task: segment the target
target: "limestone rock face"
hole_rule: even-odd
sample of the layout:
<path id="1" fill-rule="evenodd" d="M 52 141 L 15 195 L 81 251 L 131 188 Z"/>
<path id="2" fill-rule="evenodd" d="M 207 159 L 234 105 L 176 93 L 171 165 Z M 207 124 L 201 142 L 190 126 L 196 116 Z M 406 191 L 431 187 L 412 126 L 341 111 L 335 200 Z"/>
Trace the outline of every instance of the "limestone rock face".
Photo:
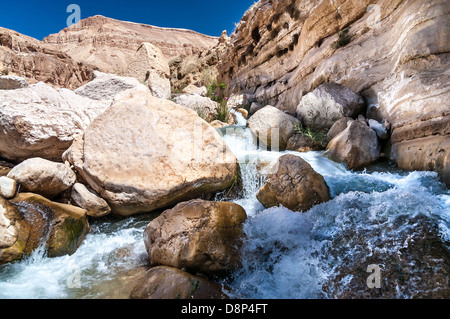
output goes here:
<path id="1" fill-rule="evenodd" d="M 202 277 L 192 275 L 175 268 L 164 266 L 159 266 L 150 269 L 144 277 L 140 280 L 131 293 L 131 299 L 203 299 L 228 299 L 228 296 L 222 292 L 223 288 L 221 285 L 211 282 Z"/>
<path id="2" fill-rule="evenodd" d="M 141 83 L 145 83 L 155 97 L 166 99 L 170 98 L 171 94 L 170 74 L 170 70 L 168 62 L 159 48 L 149 43 L 143 43 L 137 51 L 132 62 L 128 66 L 123 75 L 136 78 Z"/>
<path id="3" fill-rule="evenodd" d="M 243 93 L 252 94 L 255 101 L 273 105 L 278 108 L 295 112 L 303 96 L 325 83 L 336 82 L 362 95 L 372 113 L 369 118 L 379 121 L 388 120 L 392 125 L 392 159 L 404 158 L 402 167 L 415 167 L 424 171 L 430 167 L 427 162 L 416 162 L 410 157 L 400 153 L 407 149 L 394 144 L 413 145 L 414 139 L 419 158 L 425 159 L 427 152 L 439 153 L 440 143 L 431 143 L 438 149 L 430 150 L 431 144 L 421 148 L 423 138 L 438 135 L 443 139 L 449 139 L 448 127 L 450 83 L 449 79 L 450 51 L 450 7 L 447 0 L 420 1 L 389 0 L 352 2 L 341 0 L 332 2 L 328 1 L 282 0 L 278 1 L 260 0 L 247 11 L 230 39 L 231 44 L 219 69 L 223 77 L 219 80 L 229 84 L 230 93 Z M 341 33 L 348 26 L 348 45 L 336 45 Z M 445 166 L 436 166 L 442 177 L 446 171 Z M 406 164 L 406 158 L 412 161 Z"/>
<path id="4" fill-rule="evenodd" d="M 7 177 L 13 179 L 20 184 L 24 191 L 40 194 L 48 198 L 55 197 L 72 186 L 76 180 L 76 175 L 66 164 L 52 162 L 41 158 L 33 158 L 27 160 L 16 166 L 8 173 Z"/>
<path id="5" fill-rule="evenodd" d="M 297 107 L 297 115 L 305 126 L 316 129 L 331 128 L 336 121 L 344 117 L 357 117 L 364 109 L 365 104 L 362 97 L 345 87 L 335 83 L 325 83 L 313 91 L 307 94 L 301 99 L 300 103 Z"/>
<path id="6" fill-rule="evenodd" d="M 117 96 L 114 104 L 94 121 L 74 142 L 70 149 L 62 156 L 72 164 L 93 190 L 109 203 L 113 213 L 126 216 L 142 212 L 147 212 L 166 207 L 187 199 L 191 199 L 201 194 L 214 192 L 225 189 L 233 183 L 237 174 L 237 160 L 218 133 L 193 111 L 169 101 L 153 97 L 149 92 L 130 90 Z"/>
<path id="7" fill-rule="evenodd" d="M 248 121 L 248 125 L 253 135 L 257 137 L 262 143 L 272 148 L 277 146 L 281 149 L 285 149 L 289 138 L 293 135 L 295 131 L 294 129 L 296 124 L 300 124 L 300 121 L 294 117 L 287 114 L 272 106 L 267 106 L 254 114 Z"/>
<path id="8" fill-rule="evenodd" d="M 11 161 L 20 161 L 34 157 L 40 157 L 50 160 L 61 161 L 61 156 L 70 146 L 75 137 L 83 132 L 90 122 L 109 107 L 110 103 L 92 100 L 78 95 L 67 89 L 55 89 L 43 83 L 38 83 L 22 89 L 4 91 L 0 91 L 0 128 L 0 156 Z"/>
<path id="9" fill-rule="evenodd" d="M 201 52 L 213 46 L 218 42 L 218 38 L 208 36 L 189 30 L 181 29 L 165 28 L 117 20 L 97 15 L 80 21 L 78 29 L 75 25 L 64 29 L 56 34 L 49 35 L 42 42 L 54 49 L 64 52 L 76 61 L 91 64 L 98 68 L 101 72 L 120 74 L 125 71 L 134 58 L 136 52 L 143 42 L 148 42 L 158 47 L 167 59 L 184 55 L 188 56 L 197 55 Z"/>
<path id="10" fill-rule="evenodd" d="M 215 82 L 216 82 L 219 75 L 218 66 L 222 61 L 227 50 L 230 45 L 228 37 L 221 37 L 219 42 L 207 49 L 202 51 L 195 55 L 191 55 L 181 56 L 174 58 L 169 61 L 172 89 L 179 90 L 189 85 L 203 86 L 208 87 Z"/>
<path id="11" fill-rule="evenodd" d="M 26 87 L 28 84 L 25 79 L 15 76 L 11 76 L 7 75 L 9 76 L 0 76 L 0 90 L 12 90 Z"/>
<path id="12" fill-rule="evenodd" d="M 340 133 L 330 141 L 327 147 L 326 155 L 336 161 L 345 163 L 349 169 L 356 169 L 370 164 L 378 160 L 380 156 L 380 147 L 377 134 L 365 123 L 364 123 L 357 120 L 350 122 L 345 130 Z"/>
<path id="13" fill-rule="evenodd" d="M 193 200 L 188 202 L 180 203 L 171 210 L 165 211 L 162 215 L 151 222 L 144 231 L 144 241 L 149 256 L 149 260 L 152 265 L 164 265 L 179 268 L 186 268 L 209 275 L 219 274 L 240 268 L 240 247 L 243 234 L 242 226 L 247 217 L 243 208 L 237 204 L 222 202 L 209 202 L 201 200 Z"/>
<path id="14" fill-rule="evenodd" d="M 269 174 L 266 182 L 257 195 L 258 200 L 267 208 L 281 205 L 294 211 L 307 211 L 315 205 L 330 200 L 330 194 L 329 189 L 323 177 L 312 169 L 308 163 L 298 156 L 288 154 L 281 157 L 276 168 L 276 172 Z"/>
<path id="15" fill-rule="evenodd" d="M 9 74 L 18 76 L 24 78 L 30 83 L 36 83 L 41 81 L 54 86 L 75 89 L 91 80 L 94 68 L 91 65 L 75 61 L 68 55 L 54 48 L 49 47 L 38 40 L 21 34 L 17 32 L 0 27 L 0 71 L 5 69 L 9 70 Z"/>
<path id="16" fill-rule="evenodd" d="M 73 185 L 71 193 L 71 198 L 75 204 L 82 208 L 86 210 L 88 216 L 98 218 L 103 217 L 107 215 L 111 212 L 111 208 L 109 206 L 106 201 L 99 197 L 91 191 L 86 188 L 83 184 L 77 183 Z"/>
<path id="17" fill-rule="evenodd" d="M 112 102 L 114 98 L 118 93 L 131 89 L 140 89 L 144 91 L 148 90 L 145 86 L 133 77 L 123 77 L 112 74 L 103 73 L 98 71 L 94 71 L 94 79 L 90 82 L 75 90 L 75 93 L 93 100 L 96 100 L 108 102 Z"/>

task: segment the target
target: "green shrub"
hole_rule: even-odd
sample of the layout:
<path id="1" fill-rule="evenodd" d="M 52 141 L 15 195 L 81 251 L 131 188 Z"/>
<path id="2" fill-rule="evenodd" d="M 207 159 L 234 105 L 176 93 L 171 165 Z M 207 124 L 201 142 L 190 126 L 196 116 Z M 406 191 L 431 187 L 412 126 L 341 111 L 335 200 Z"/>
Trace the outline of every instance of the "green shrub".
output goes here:
<path id="1" fill-rule="evenodd" d="M 304 127 L 300 124 L 296 124 L 294 128 L 296 134 L 300 134 L 309 138 L 316 143 L 320 144 L 324 148 L 328 146 L 327 137 L 328 130 L 326 129 L 316 130 L 312 129 L 309 127 Z"/>
<path id="2" fill-rule="evenodd" d="M 215 117 L 214 115 L 214 120 L 218 120 L 222 122 L 227 122 L 230 114 L 228 113 L 230 113 L 227 106 L 227 102 L 226 100 L 222 100 L 219 104 L 216 110 Z"/>
<path id="3" fill-rule="evenodd" d="M 339 37 L 338 39 L 334 44 L 334 48 L 337 49 L 338 49 L 345 46 L 351 42 L 350 28 L 348 27 L 344 29 L 339 33 Z"/>
<path id="4" fill-rule="evenodd" d="M 9 70 L 7 69 L 3 69 L 5 70 L 2 70 L 1 74 L 4 75 L 9 75 Z"/>

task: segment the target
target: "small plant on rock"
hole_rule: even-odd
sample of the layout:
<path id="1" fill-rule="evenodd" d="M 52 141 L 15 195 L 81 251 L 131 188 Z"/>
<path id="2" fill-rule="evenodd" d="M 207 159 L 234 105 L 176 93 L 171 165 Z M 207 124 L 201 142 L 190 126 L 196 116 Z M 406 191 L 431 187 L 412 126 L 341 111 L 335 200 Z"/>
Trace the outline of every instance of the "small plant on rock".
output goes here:
<path id="1" fill-rule="evenodd" d="M 338 49 L 345 46 L 351 42 L 351 39 L 350 28 L 348 27 L 339 32 L 339 36 L 338 40 L 334 43 L 334 48 L 337 49 Z"/>
<path id="2" fill-rule="evenodd" d="M 3 69 L 5 70 L 2 70 L 1 74 L 7 76 L 5 75 L 9 75 L 9 70 L 7 69 Z"/>
<path id="3" fill-rule="evenodd" d="M 328 130 L 326 129 L 321 129 L 315 130 L 309 127 L 304 127 L 300 124 L 296 124 L 294 128 L 296 134 L 300 134 L 309 138 L 316 143 L 322 146 L 323 147 L 327 147 L 328 143 L 327 140 L 327 136 Z"/>

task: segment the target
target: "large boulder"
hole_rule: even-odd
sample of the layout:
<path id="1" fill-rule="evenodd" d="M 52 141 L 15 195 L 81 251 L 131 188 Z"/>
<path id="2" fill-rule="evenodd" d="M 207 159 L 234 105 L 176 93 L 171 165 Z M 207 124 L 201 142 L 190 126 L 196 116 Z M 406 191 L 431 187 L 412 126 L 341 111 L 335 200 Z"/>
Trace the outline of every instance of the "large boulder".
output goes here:
<path id="1" fill-rule="evenodd" d="M 174 98 L 175 103 L 186 107 L 194 111 L 202 118 L 209 123 L 216 120 L 216 115 L 218 110 L 219 104 L 207 97 L 205 97 L 195 94 L 183 94 Z"/>
<path id="2" fill-rule="evenodd" d="M 21 193 L 9 202 L 0 197 L 0 264 L 6 263 L 19 260 L 30 254 L 35 250 L 44 245 L 48 257 L 57 257 L 74 254 L 90 230 L 85 210 L 72 206 L 53 202 L 39 195 L 28 193 Z"/>
<path id="3" fill-rule="evenodd" d="M 135 89 L 148 90 L 148 88 L 136 79 L 132 77 L 122 77 L 114 74 L 110 74 L 104 73 L 98 71 L 94 71 L 94 79 L 90 82 L 75 90 L 76 94 L 95 100 L 107 101 L 111 102 L 118 93 L 131 89 Z"/>
<path id="4" fill-rule="evenodd" d="M 308 163 L 298 156 L 287 154 L 280 158 L 274 172 L 268 175 L 266 182 L 257 195 L 257 199 L 267 208 L 281 205 L 294 211 L 306 211 L 316 205 L 330 200 L 330 191 L 323 177 L 315 171 Z"/>
<path id="5" fill-rule="evenodd" d="M 11 161 L 22 161 L 29 158 L 40 157 L 50 160 L 61 161 L 61 155 L 69 148 L 75 137 L 84 131 L 95 118 L 109 107 L 110 103 L 92 100 L 78 95 L 67 89 L 55 89 L 43 83 L 39 83 L 23 89 L 0 91 L 0 148 L 0 156 Z"/>
<path id="6" fill-rule="evenodd" d="M 9 172 L 7 176 L 19 183 L 24 191 L 36 193 L 44 196 L 48 198 L 53 198 L 70 188 L 76 182 L 76 175 L 70 167 L 62 163 L 56 163 L 40 158 L 33 158 L 27 160 L 16 166 Z"/>
<path id="7" fill-rule="evenodd" d="M 327 147 L 327 150 L 325 154 L 333 160 L 345 163 L 349 169 L 357 169 L 377 161 L 380 156 L 380 146 L 377 135 L 367 124 L 357 120 L 356 120 L 349 123 L 347 128 L 331 140 Z"/>
<path id="8" fill-rule="evenodd" d="M 335 122 L 328 132 L 327 135 L 327 141 L 329 142 L 347 128 L 350 123 L 354 121 L 352 118 L 348 117 L 343 117 Z"/>
<path id="9" fill-rule="evenodd" d="M 170 70 L 168 62 L 159 48 L 151 43 L 145 42 L 141 44 L 134 57 L 134 60 L 129 64 L 127 69 L 124 73 L 124 75 L 136 78 L 139 82 L 147 85 L 153 96 L 165 99 L 169 99 L 171 95 Z"/>
<path id="10" fill-rule="evenodd" d="M 194 198 L 201 194 L 211 193 L 228 188 L 234 182 L 238 169 L 237 160 L 216 130 L 204 121 L 193 111 L 169 101 L 153 97 L 149 92 L 130 90 L 123 93 L 108 110 L 96 119 L 74 142 L 70 149 L 64 154 L 64 158 L 70 162 L 93 190 L 108 202 L 113 213 L 126 216 L 138 213 L 151 211 L 173 205 L 181 201 Z"/>
<path id="11" fill-rule="evenodd" d="M 248 121 L 248 126 L 253 135 L 257 137 L 261 143 L 272 149 L 285 149 L 289 139 L 295 132 L 295 126 L 300 124 L 300 121 L 294 117 L 289 115 L 274 107 L 270 106 L 266 106 L 254 114 Z"/>
<path id="12" fill-rule="evenodd" d="M 13 90 L 27 87 L 28 85 L 27 81 L 23 78 L 16 76 L 12 76 L 9 75 L 5 76 L 0 76 L 0 90 Z"/>
<path id="13" fill-rule="evenodd" d="M 203 299 L 226 299 L 230 298 L 223 292 L 223 286 L 219 284 L 209 281 L 203 277 L 195 276 L 175 268 L 164 266 L 159 266 L 150 269 L 134 288 L 130 295 L 131 299 Z"/>
<path id="14" fill-rule="evenodd" d="M 360 95 L 341 85 L 334 83 L 325 83 L 317 88 L 313 91 L 303 96 L 297 108 L 297 114 L 305 126 L 311 127 L 316 129 L 331 128 L 336 121 L 343 117 L 350 117 L 354 118 L 364 111 L 365 104 L 364 100 Z"/>
<path id="15" fill-rule="evenodd" d="M 200 200 L 192 200 L 192 201 L 180 203 L 172 209 L 166 211 L 148 225 L 144 232 L 144 240 L 151 266 L 164 265 L 179 268 L 183 268 L 209 275 L 219 275 L 236 269 L 241 266 L 240 251 L 241 241 L 243 237 L 243 224 L 246 220 L 247 216 L 243 208 L 237 204 L 224 202 L 211 202 Z"/>
<path id="16" fill-rule="evenodd" d="M 88 189 L 84 184 L 77 183 L 72 186 L 71 197 L 72 201 L 78 206 L 86 210 L 88 216 L 96 218 L 104 217 L 110 213 L 111 209 L 106 201 L 98 196 L 92 191 Z"/>

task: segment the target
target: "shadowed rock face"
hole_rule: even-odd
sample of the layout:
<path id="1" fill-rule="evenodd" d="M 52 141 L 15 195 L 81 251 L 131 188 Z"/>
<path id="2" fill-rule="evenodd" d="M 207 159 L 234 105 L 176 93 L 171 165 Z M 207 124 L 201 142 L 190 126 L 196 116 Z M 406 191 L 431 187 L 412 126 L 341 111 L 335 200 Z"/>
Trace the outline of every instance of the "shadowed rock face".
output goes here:
<path id="1" fill-rule="evenodd" d="M 231 45 L 219 69 L 223 80 L 229 83 L 230 93 L 248 93 L 254 101 L 272 105 L 280 109 L 295 112 L 303 96 L 325 83 L 335 82 L 363 95 L 371 112 L 370 118 L 380 121 L 386 118 L 392 125 L 392 146 L 391 157 L 401 168 L 427 170 L 431 168 L 439 172 L 448 185 L 448 158 L 449 122 L 450 110 L 447 102 L 450 95 L 449 67 L 450 63 L 449 2 L 444 0 L 426 1 L 377 1 L 376 5 L 368 1 L 351 2 L 347 1 L 260 0 L 247 11 L 231 37 Z M 348 26 L 347 44 L 336 45 L 341 33 Z M 412 147 L 420 154 L 418 161 L 406 153 Z M 435 160 L 428 154 L 438 154 L 439 160 Z M 436 135 L 433 141 L 424 138 Z"/>
<path id="2" fill-rule="evenodd" d="M 49 35 L 42 41 L 61 51 L 66 53 L 76 61 L 93 64 L 103 72 L 121 74 L 133 60 L 134 55 L 143 42 L 148 42 L 158 47 L 167 59 L 183 55 L 196 55 L 219 42 L 217 38 L 201 34 L 190 30 L 180 29 L 162 28 L 148 25 L 116 20 L 101 16 L 94 16 L 80 21 L 80 28 L 75 28 L 74 26 L 65 29 L 56 34 Z"/>

